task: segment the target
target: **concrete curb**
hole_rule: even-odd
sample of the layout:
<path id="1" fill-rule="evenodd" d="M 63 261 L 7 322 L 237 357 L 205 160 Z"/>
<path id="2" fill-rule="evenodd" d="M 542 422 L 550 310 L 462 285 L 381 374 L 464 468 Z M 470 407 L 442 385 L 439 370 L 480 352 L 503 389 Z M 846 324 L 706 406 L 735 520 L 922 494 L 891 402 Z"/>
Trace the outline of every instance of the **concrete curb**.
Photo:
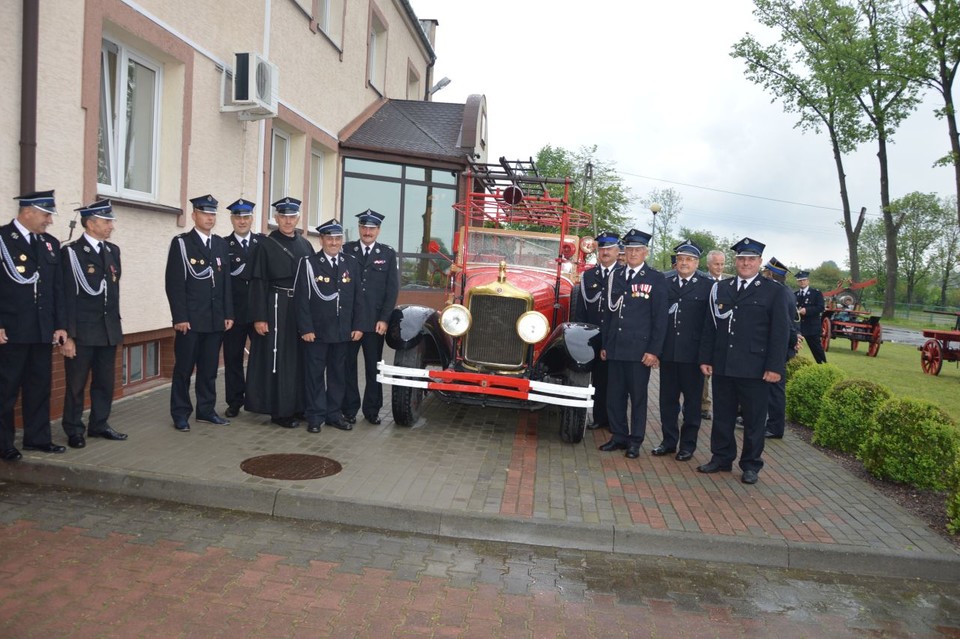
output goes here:
<path id="1" fill-rule="evenodd" d="M 199 482 L 175 476 L 136 472 L 125 473 L 82 465 L 38 462 L 26 459 L 16 463 L 0 465 L 0 480 L 12 481 L 103 492 L 296 519 L 435 536 L 659 557 L 873 576 L 960 582 L 960 556 L 936 555 L 838 545 L 714 536 L 558 521 L 547 521 L 492 514 L 479 514 L 406 507 L 386 503 L 350 501 L 281 488 L 210 481 Z"/>

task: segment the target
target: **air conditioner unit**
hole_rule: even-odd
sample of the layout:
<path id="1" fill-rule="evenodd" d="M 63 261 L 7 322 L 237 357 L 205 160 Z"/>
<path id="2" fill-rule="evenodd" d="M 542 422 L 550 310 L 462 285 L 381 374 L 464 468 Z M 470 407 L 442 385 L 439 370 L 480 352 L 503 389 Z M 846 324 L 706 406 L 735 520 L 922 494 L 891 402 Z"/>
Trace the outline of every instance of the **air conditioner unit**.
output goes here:
<path id="1" fill-rule="evenodd" d="M 241 108 L 240 117 L 246 119 L 258 119 L 277 116 L 278 110 L 278 95 L 279 68 L 257 53 L 249 52 L 235 53 L 236 63 L 233 76 L 233 88 L 232 103 Z"/>

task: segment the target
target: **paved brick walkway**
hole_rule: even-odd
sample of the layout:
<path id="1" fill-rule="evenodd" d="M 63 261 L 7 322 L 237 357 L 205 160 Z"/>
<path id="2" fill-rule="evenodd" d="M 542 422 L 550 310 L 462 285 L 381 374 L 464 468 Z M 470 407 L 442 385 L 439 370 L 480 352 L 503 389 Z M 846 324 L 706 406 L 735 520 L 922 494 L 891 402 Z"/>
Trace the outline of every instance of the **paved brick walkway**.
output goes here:
<path id="1" fill-rule="evenodd" d="M 747 486 L 739 482 L 739 473 L 698 474 L 694 466 L 709 459 L 709 422 L 705 422 L 694 459 L 685 463 L 648 454 L 659 441 L 659 421 L 651 414 L 645 451 L 638 460 L 595 450 L 607 433 L 589 432 L 581 445 L 564 444 L 558 436 L 555 411 L 534 412 L 452 405 L 429 397 L 421 421 L 412 428 L 395 427 L 389 416 L 389 388 L 381 426 L 360 421 L 351 433 L 326 428 L 318 435 L 271 426 L 266 416 L 243 413 L 227 427 L 193 423 L 191 433 L 174 432 L 169 416 L 169 390 L 165 387 L 116 403 L 111 423 L 131 436 L 125 443 L 90 439 L 87 448 L 56 456 L 26 451 L 21 463 L 0 464 L 0 478 L 56 484 L 285 516 L 424 533 L 656 555 L 805 568 L 960 580 L 960 554 L 953 544 L 788 431 L 787 438 L 768 442 L 759 485 Z M 269 453 L 310 453 L 335 459 L 344 466 L 340 474 L 310 481 L 282 481 L 249 476 L 239 468 L 243 459 Z M 55 440 L 65 439 L 55 423 Z M 654 376 L 650 397 L 658 393 Z"/>
<path id="2" fill-rule="evenodd" d="M 603 638 L 803 637 L 808 639 L 960 637 L 960 584 L 834 575 L 506 544 L 471 542 L 382 532 L 112 495 L 0 482 L 0 635 L 5 639 L 52 638 L 317 638 L 457 637 L 462 639 Z"/>

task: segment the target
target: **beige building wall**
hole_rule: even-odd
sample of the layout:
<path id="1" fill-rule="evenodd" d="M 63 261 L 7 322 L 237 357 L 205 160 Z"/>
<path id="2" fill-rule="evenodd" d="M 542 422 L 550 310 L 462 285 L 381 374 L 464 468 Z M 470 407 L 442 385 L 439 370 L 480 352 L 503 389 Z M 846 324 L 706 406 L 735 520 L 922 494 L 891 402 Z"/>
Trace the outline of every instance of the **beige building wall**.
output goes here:
<path id="1" fill-rule="evenodd" d="M 331 0 L 332 13 L 329 37 L 310 13 L 324 3 L 312 0 L 232 0 L 226 3 L 191 0 L 79 0 L 40 4 L 37 188 L 55 188 L 60 215 L 49 231 L 66 241 L 73 208 L 102 196 L 96 183 L 101 38 L 112 38 L 162 66 L 161 107 L 157 196 L 147 203 L 114 199 L 117 221 L 113 239 L 122 248 L 123 262 L 121 309 L 126 335 L 170 328 L 170 316 L 164 293 L 164 266 L 172 237 L 191 228 L 188 198 L 211 192 L 222 204 L 216 232 L 224 236 L 232 230 L 224 206 L 240 196 L 257 202 L 260 213 L 269 212 L 270 148 L 274 126 L 291 134 L 289 193 L 304 200 L 309 189 L 311 148 L 324 151 L 322 214 L 331 218 L 339 209 L 338 131 L 385 97 L 406 99 L 411 67 L 425 83 L 431 58 L 399 0 Z M 0 20 L 9 30 L 0 47 L 5 63 L 0 69 L 0 82 L 14 90 L 0 92 L 0 194 L 10 212 L 3 224 L 16 213 L 11 198 L 19 193 L 20 78 L 22 2 L 10 0 L 0 3 Z M 235 113 L 220 113 L 223 67 L 233 67 L 235 51 L 263 52 L 280 70 L 280 118 L 245 122 Z M 378 91 L 367 83 L 369 31 L 373 14 L 387 25 L 385 79 Z M 78 223 L 73 239 L 82 233 Z"/>

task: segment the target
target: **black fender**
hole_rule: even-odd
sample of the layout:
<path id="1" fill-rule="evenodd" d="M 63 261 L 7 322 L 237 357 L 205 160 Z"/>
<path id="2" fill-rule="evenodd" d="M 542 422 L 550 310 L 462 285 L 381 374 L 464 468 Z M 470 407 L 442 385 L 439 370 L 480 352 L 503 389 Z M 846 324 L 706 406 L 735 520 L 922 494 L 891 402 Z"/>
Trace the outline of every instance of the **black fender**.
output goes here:
<path id="1" fill-rule="evenodd" d="M 590 372 L 600 350 L 600 329 L 596 325 L 574 322 L 565 322 L 555 327 L 541 353 L 537 365 L 549 376 L 562 376 L 567 372 Z"/>
<path id="2" fill-rule="evenodd" d="M 387 344 L 396 351 L 407 350 L 423 346 L 424 350 L 424 362 L 438 364 L 445 369 L 453 357 L 454 346 L 452 338 L 441 330 L 439 321 L 441 313 L 433 308 L 412 304 L 398 306 L 391 313 L 385 338 Z"/>

